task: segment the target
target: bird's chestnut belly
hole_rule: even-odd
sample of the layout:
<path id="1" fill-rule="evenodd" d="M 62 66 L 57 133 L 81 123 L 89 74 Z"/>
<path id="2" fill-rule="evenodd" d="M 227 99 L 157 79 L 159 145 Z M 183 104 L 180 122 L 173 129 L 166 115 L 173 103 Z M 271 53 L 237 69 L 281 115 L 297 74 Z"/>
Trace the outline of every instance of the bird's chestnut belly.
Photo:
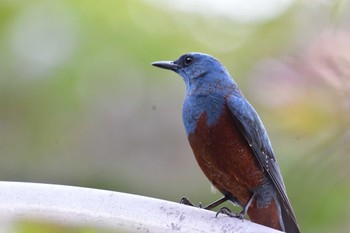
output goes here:
<path id="1" fill-rule="evenodd" d="M 228 192 L 234 196 L 243 204 L 246 204 L 252 194 L 253 189 L 264 182 L 264 172 L 254 155 L 251 148 L 236 125 L 228 109 L 219 117 L 218 122 L 208 127 L 206 113 L 203 113 L 198 120 L 195 131 L 189 135 L 189 141 L 197 161 L 203 172 L 217 189 L 223 193 Z"/>

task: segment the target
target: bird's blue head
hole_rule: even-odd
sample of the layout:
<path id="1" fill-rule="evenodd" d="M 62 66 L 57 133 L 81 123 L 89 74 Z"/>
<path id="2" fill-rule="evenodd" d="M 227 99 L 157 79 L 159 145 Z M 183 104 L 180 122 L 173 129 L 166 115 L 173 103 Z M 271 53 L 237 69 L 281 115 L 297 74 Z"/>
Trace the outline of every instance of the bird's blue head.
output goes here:
<path id="1" fill-rule="evenodd" d="M 188 92 L 192 92 L 196 90 L 201 92 L 206 90 L 208 91 L 213 90 L 213 87 L 232 87 L 236 86 L 226 69 L 217 59 L 207 54 L 195 52 L 191 52 L 183 55 L 175 61 L 160 61 L 152 63 L 152 65 L 162 68 L 171 70 L 179 74 L 185 81 Z"/>

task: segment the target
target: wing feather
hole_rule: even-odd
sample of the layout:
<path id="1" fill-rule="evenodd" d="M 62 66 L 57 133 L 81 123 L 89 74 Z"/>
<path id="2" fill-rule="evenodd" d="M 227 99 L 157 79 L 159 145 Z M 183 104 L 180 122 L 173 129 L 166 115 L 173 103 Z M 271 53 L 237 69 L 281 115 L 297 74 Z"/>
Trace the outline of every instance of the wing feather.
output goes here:
<path id="1" fill-rule="evenodd" d="M 287 225 L 295 225 L 295 227 L 298 231 L 298 227 L 295 215 L 286 193 L 285 185 L 277 162 L 268 136 L 264 126 L 260 118 L 255 110 L 247 100 L 242 95 L 239 94 L 235 95 L 231 95 L 227 100 L 227 104 L 232 114 L 233 119 L 251 147 L 262 169 L 266 172 L 273 183 L 281 200 L 284 210 L 281 212 L 288 216 L 283 216 L 286 227 L 288 229 Z"/>

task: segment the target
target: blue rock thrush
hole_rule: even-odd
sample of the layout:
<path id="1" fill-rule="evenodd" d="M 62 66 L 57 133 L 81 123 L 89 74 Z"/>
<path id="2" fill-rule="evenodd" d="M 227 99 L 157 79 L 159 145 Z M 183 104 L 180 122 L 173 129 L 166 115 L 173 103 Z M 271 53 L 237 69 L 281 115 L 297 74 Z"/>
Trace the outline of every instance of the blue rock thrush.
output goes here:
<path id="1" fill-rule="evenodd" d="M 266 131 L 257 113 L 251 105 L 244 97 L 234 80 L 230 76 L 225 67 L 216 59 L 210 55 L 199 53 L 190 53 L 182 55 L 177 61 L 162 61 L 151 63 L 155 66 L 174 71 L 182 77 L 186 85 L 186 96 L 184 101 L 182 115 L 187 136 L 199 166 L 210 181 L 225 197 L 204 208 L 211 209 L 227 200 L 240 205 L 243 209 L 240 214 L 234 214 L 224 207 L 220 212 L 243 218 L 247 213 L 251 221 L 273 228 L 291 233 L 296 233 L 300 232 L 295 215 L 287 195 L 282 176 Z M 182 202 L 190 204 L 185 198 Z"/>

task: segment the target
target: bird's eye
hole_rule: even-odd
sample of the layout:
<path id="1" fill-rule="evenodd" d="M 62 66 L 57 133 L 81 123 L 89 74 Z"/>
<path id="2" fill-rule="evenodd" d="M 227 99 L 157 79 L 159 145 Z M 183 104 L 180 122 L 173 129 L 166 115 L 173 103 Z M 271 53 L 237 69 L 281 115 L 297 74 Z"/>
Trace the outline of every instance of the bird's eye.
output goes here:
<path id="1" fill-rule="evenodd" d="M 184 64 L 187 66 L 191 64 L 194 60 L 192 56 L 187 56 L 184 60 Z"/>

